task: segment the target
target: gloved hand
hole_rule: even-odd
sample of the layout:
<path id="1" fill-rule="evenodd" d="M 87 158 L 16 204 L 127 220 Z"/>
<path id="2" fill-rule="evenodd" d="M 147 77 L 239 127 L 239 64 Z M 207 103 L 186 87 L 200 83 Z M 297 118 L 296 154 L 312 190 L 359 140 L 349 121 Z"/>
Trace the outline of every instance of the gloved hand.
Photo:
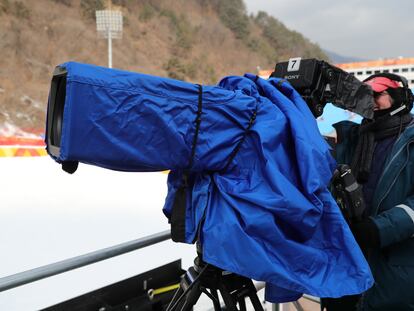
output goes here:
<path id="1" fill-rule="evenodd" d="M 351 224 L 350 228 L 357 242 L 362 250 L 370 249 L 375 248 L 380 248 L 380 239 L 379 232 L 378 228 L 372 220 L 368 218 L 368 219 L 362 221 L 357 223 Z"/>

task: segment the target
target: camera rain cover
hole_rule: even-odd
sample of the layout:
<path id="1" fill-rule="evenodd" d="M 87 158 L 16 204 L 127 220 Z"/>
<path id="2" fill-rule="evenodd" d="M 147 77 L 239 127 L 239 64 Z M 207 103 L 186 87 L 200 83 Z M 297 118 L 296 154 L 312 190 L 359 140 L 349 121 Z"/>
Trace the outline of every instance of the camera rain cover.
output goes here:
<path id="1" fill-rule="evenodd" d="M 183 173 L 187 176 L 184 202 L 185 242 L 192 244 L 197 237 L 202 245 L 204 261 L 223 269 L 257 280 L 266 282 L 266 300 L 276 302 L 296 300 L 303 293 L 321 297 L 337 297 L 365 292 L 373 283 L 371 272 L 342 215 L 327 187 L 336 166 L 328 146 L 318 131 L 316 121 L 303 99 L 288 83 L 274 79 L 265 80 L 252 75 L 226 77 L 216 86 L 201 86 L 182 81 L 70 62 L 63 64 L 66 84 L 63 114 L 58 125 L 61 135 L 53 149 L 46 135 L 48 153 L 58 162 L 75 161 L 122 171 L 153 171 L 169 169 L 168 192 L 164 208 L 165 215 L 170 219 L 173 205 L 177 192 L 183 184 Z M 53 106 L 53 97 L 49 96 L 49 111 Z"/>
<path id="2" fill-rule="evenodd" d="M 359 114 L 365 118 L 372 119 L 373 117 L 374 101 L 372 89 L 367 85 L 359 80 L 353 75 L 324 61 L 315 59 L 309 59 L 293 58 L 286 62 L 276 63 L 275 70 L 270 77 L 285 78 L 301 95 L 305 100 L 315 116 L 318 117 L 323 114 L 323 108 L 327 103 L 331 103 L 340 108 L 349 110 Z"/>
<path id="3" fill-rule="evenodd" d="M 330 83 L 332 93 L 335 94 L 333 101 L 334 105 L 340 108 L 349 110 L 358 114 L 365 118 L 373 119 L 374 111 L 374 99 L 371 87 L 357 79 L 356 77 L 336 67 L 332 67 L 340 74 L 337 73 L 333 75 L 334 79 L 333 83 Z"/>

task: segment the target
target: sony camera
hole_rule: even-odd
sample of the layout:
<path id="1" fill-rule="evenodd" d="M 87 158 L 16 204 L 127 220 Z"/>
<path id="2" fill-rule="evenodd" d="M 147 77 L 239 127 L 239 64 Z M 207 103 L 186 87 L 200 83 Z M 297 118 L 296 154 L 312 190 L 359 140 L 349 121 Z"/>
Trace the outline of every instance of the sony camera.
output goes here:
<path id="1" fill-rule="evenodd" d="M 313 59 L 292 58 L 287 62 L 276 63 L 275 70 L 270 76 L 287 80 L 298 92 L 305 101 L 315 117 L 322 115 L 325 105 L 330 102 L 336 106 L 345 109 L 356 112 L 367 118 L 372 118 L 374 101 L 372 91 L 367 85 L 360 81 L 352 75 L 324 61 Z M 338 165 L 331 180 L 331 191 L 339 206 L 346 221 L 350 224 L 356 222 L 361 221 L 364 215 L 365 208 L 365 204 L 363 199 L 362 188 L 357 182 L 352 174 L 351 169 L 346 165 Z"/>
<path id="2" fill-rule="evenodd" d="M 372 119 L 373 113 L 374 102 L 372 89 L 351 74 L 322 60 L 312 59 L 291 58 L 289 61 L 277 63 L 271 77 L 281 78 L 287 80 L 299 93 L 306 102 L 315 117 L 321 116 L 324 108 L 327 103 L 331 103 L 338 107 L 355 112 L 366 118 Z"/>

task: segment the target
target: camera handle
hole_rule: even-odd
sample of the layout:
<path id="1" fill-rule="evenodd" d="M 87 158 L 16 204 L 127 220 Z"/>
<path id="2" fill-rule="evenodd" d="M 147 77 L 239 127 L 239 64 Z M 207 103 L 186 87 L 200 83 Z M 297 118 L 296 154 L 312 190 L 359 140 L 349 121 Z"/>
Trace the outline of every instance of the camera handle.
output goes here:
<path id="1" fill-rule="evenodd" d="M 353 175 L 349 165 L 339 165 L 335 171 L 331 181 L 332 193 L 340 208 L 348 224 L 361 221 L 363 219 L 366 206 L 363 197 L 362 187 L 358 183 Z"/>

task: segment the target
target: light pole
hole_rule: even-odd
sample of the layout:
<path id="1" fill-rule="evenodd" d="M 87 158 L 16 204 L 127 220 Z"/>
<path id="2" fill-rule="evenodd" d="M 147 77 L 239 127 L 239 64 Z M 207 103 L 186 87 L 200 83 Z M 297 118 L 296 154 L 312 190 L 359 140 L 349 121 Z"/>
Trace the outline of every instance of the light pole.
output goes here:
<path id="1" fill-rule="evenodd" d="M 112 69 L 112 39 L 122 39 L 123 21 L 122 11 L 108 10 L 97 10 L 96 13 L 96 25 L 99 38 L 104 38 L 108 40 L 108 67 Z"/>

